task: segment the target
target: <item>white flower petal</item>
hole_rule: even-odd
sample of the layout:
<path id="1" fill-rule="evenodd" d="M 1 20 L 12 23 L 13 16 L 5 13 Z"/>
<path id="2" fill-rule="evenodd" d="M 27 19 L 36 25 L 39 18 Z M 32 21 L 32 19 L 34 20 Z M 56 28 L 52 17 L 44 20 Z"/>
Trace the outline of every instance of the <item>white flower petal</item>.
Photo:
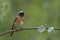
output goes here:
<path id="1" fill-rule="evenodd" d="M 48 31 L 48 33 L 52 32 L 54 29 L 54 27 L 52 26 L 50 27 L 49 27 L 47 31 Z"/>
<path id="2" fill-rule="evenodd" d="M 46 30 L 46 26 L 45 28 L 42 24 L 42 26 L 39 26 L 38 29 L 39 32 L 44 32 Z"/>

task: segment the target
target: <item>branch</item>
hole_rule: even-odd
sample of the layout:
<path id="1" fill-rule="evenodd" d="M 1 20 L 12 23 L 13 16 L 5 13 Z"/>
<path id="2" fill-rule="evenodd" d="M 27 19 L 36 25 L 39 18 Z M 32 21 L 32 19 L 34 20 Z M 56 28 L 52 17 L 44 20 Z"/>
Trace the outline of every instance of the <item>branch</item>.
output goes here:
<path id="1" fill-rule="evenodd" d="M 14 32 L 26 30 L 35 30 L 39 28 L 37 27 L 30 27 L 28 28 L 18 28 L 14 30 L 11 30 L 0 33 L 0 37 L 1 36 L 5 34 L 9 33 L 13 31 Z M 60 28 L 54 28 L 54 30 L 60 30 Z M 48 27 L 45 28 L 48 29 Z"/>

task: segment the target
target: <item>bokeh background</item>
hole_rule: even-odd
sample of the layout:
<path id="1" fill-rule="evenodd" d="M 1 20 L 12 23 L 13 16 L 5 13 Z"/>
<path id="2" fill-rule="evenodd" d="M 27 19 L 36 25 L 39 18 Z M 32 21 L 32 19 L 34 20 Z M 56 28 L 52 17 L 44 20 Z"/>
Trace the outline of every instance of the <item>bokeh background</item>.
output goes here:
<path id="1" fill-rule="evenodd" d="M 5 31 L 10 30 L 14 20 L 18 14 L 19 11 L 22 10 L 25 12 L 24 20 L 24 24 L 21 26 L 26 27 L 37 27 L 41 25 L 45 25 L 49 26 L 60 27 L 60 0 L 0 0 L 0 33 Z M 48 33 L 46 29 L 46 31 L 42 33 L 38 32 L 38 30 L 32 30 L 28 31 L 21 31 L 14 33 L 14 34 L 11 38 L 9 34 L 6 34 L 2 36 L 0 36 L 0 40 L 60 40 L 60 31 L 58 31 L 54 30 L 53 32 L 49 33 Z"/>

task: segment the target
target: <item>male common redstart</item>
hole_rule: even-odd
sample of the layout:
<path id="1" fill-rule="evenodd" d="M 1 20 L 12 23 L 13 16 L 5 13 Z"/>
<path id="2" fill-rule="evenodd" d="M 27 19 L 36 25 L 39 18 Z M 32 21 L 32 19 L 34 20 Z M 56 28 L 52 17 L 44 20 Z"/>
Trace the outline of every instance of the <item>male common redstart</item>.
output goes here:
<path id="1" fill-rule="evenodd" d="M 16 29 L 16 28 L 18 24 L 22 25 L 24 21 L 24 12 L 22 11 L 20 11 L 17 17 L 16 19 L 15 17 L 15 19 L 12 26 L 12 30 Z M 14 32 L 12 32 L 11 31 L 10 36 L 12 36 Z"/>

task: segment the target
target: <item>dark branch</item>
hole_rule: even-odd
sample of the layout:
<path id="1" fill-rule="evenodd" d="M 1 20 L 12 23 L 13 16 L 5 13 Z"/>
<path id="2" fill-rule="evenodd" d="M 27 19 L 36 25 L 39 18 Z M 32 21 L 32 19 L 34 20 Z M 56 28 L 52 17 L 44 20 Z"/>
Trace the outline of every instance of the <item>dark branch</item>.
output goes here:
<path id="1" fill-rule="evenodd" d="M 26 30 L 35 30 L 39 28 L 37 27 L 30 27 L 28 28 L 20 28 L 13 30 L 11 30 L 0 33 L 0 37 L 1 36 L 3 35 L 11 32 L 14 31 L 14 32 Z M 54 30 L 60 30 L 60 28 L 54 28 Z M 45 28 L 48 29 L 48 27 Z"/>

